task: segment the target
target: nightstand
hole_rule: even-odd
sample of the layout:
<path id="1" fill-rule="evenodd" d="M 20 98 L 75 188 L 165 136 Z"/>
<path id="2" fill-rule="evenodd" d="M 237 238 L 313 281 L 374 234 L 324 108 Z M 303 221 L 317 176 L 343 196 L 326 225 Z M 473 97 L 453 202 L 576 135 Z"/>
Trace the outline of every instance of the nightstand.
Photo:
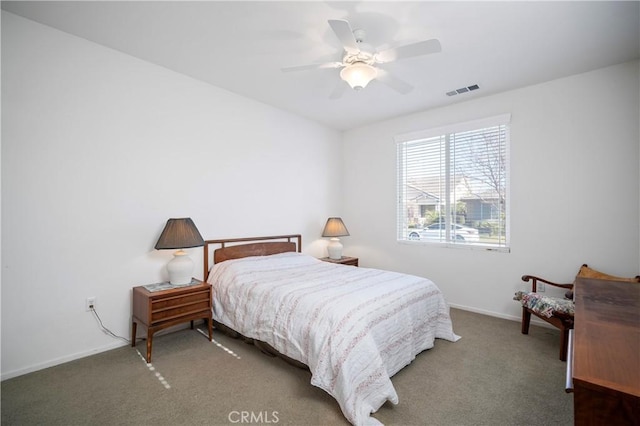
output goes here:
<path id="1" fill-rule="evenodd" d="M 210 284 L 194 279 L 198 284 L 157 291 L 149 291 L 143 286 L 133 287 L 133 296 L 132 329 L 131 339 L 133 348 L 136 344 L 136 338 L 137 324 L 139 323 L 147 328 L 147 349 L 146 360 L 150 364 L 151 358 L 153 334 L 162 329 L 190 321 L 192 330 L 194 326 L 193 321 L 199 319 L 205 319 L 208 325 L 208 332 L 209 340 L 212 341 L 212 288 Z"/>
<path id="2" fill-rule="evenodd" d="M 324 257 L 319 259 L 326 262 L 354 266 L 358 267 L 358 258 L 350 257 L 346 257 L 344 256 L 340 258 L 342 259 L 332 259 L 328 257 Z"/>

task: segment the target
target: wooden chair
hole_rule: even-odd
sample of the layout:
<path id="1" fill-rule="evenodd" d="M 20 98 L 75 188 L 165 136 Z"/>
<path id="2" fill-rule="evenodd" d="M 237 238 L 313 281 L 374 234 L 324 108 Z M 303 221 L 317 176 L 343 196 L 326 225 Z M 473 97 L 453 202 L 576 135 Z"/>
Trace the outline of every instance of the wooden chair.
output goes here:
<path id="1" fill-rule="evenodd" d="M 531 281 L 533 289 L 529 292 L 518 291 L 513 299 L 522 302 L 522 323 L 521 330 L 522 334 L 528 334 L 530 324 L 531 314 L 557 327 L 560 331 L 560 348 L 559 357 L 560 361 L 566 361 L 569 335 L 569 330 L 574 328 L 573 283 L 565 284 L 560 284 L 532 275 L 523 275 L 522 280 L 527 282 Z M 624 278 L 602 273 L 583 264 L 575 278 L 591 278 L 615 281 L 640 282 L 640 276 L 629 278 Z M 538 282 L 561 288 L 568 289 L 564 298 L 546 296 L 537 292 L 537 286 Z"/>

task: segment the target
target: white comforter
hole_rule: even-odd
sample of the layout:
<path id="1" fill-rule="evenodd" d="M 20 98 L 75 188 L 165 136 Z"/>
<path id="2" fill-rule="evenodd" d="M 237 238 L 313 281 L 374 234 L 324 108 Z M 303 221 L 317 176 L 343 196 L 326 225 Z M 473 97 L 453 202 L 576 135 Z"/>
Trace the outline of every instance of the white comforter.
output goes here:
<path id="1" fill-rule="evenodd" d="M 312 384 L 323 389 L 337 400 L 346 418 L 354 425 L 381 424 L 371 416 L 387 399 L 396 405 L 399 399 L 389 378 L 412 361 L 418 353 L 433 346 L 435 337 L 455 341 L 460 338 L 453 333 L 448 307 L 439 288 L 428 279 L 387 271 L 332 264 L 297 252 L 230 260 L 214 265 L 207 281 L 213 285 L 213 307 L 215 319 L 244 335 L 268 343 L 282 354 L 308 365 L 312 374 Z"/>

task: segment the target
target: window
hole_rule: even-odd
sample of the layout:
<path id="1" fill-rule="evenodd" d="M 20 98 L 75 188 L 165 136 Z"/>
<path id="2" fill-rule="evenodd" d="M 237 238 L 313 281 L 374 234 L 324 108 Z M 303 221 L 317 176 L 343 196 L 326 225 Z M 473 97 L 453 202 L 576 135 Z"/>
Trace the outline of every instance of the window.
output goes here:
<path id="1" fill-rule="evenodd" d="M 437 243 L 447 246 L 469 246 L 508 251 L 509 247 L 509 209 L 508 205 L 509 165 L 508 159 L 510 114 L 501 116 L 403 135 L 396 137 L 397 147 L 397 182 L 398 186 L 397 237 L 399 241 L 416 241 Z"/>

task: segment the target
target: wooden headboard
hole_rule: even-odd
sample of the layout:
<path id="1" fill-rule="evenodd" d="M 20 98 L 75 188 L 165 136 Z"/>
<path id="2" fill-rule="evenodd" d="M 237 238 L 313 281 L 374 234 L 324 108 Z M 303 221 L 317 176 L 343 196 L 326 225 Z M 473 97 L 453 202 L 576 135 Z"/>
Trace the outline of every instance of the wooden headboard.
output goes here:
<path id="1" fill-rule="evenodd" d="M 208 277 L 210 266 L 209 245 L 219 245 L 219 248 L 215 249 L 213 253 L 213 264 L 227 260 L 241 258 L 251 256 L 262 256 L 286 252 L 301 252 L 301 234 L 291 234 L 293 235 L 270 236 L 227 239 L 205 240 L 204 249 L 204 265 L 203 276 L 205 281 Z M 295 243 L 292 239 L 298 240 Z"/>

